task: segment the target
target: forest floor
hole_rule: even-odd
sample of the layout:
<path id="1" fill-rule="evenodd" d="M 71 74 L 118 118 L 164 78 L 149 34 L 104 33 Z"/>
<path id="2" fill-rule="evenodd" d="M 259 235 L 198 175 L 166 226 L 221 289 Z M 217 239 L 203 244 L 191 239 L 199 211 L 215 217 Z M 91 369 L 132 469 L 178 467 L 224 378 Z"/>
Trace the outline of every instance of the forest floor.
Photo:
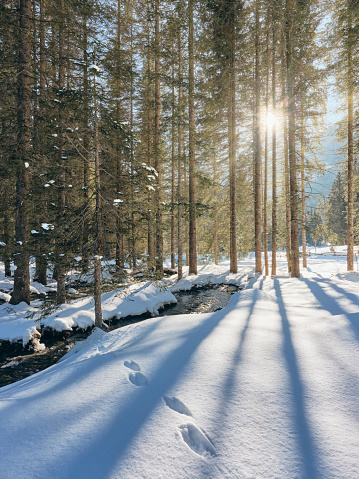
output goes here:
<path id="1" fill-rule="evenodd" d="M 127 479 L 210 478 L 357 479 L 359 473 L 359 272 L 345 273 L 345 258 L 329 255 L 311 256 L 300 280 L 286 276 L 284 258 L 279 260 L 281 274 L 274 278 L 251 275 L 252 259 L 241 263 L 238 278 L 229 278 L 224 265 L 203 267 L 198 276 L 185 278 L 184 282 L 223 282 L 223 276 L 243 284 L 245 289 L 233 295 L 225 309 L 212 313 L 155 317 L 108 333 L 97 329 L 84 341 L 76 344 L 59 363 L 28 378 L 0 389 L 0 423 L 2 442 L 0 450 L 0 478 L 20 478 L 116 478 Z"/>

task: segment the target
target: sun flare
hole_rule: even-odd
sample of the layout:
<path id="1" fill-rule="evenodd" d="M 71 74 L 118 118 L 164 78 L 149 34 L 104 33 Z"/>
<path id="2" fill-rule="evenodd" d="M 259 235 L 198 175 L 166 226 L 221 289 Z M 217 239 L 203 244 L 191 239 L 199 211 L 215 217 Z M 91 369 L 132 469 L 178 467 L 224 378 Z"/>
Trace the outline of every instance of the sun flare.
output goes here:
<path id="1" fill-rule="evenodd" d="M 267 124 L 268 128 L 272 128 L 276 121 L 276 117 L 271 113 L 268 113 L 267 118 Z"/>

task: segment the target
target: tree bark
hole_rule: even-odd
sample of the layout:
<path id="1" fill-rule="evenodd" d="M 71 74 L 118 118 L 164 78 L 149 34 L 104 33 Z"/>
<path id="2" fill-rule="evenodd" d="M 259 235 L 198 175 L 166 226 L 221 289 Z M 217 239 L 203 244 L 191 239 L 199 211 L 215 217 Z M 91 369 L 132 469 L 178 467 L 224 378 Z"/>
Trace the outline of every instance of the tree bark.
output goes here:
<path id="1" fill-rule="evenodd" d="M 5 205 L 5 209 L 3 215 L 3 229 L 4 233 L 3 235 L 3 239 L 6 245 L 5 247 L 2 247 L 3 253 L 2 258 L 4 262 L 4 272 L 6 277 L 11 277 L 11 265 L 10 246 L 9 242 L 11 237 L 10 232 L 11 225 L 10 218 L 10 214 L 6 200 L 3 198 L 4 203 Z"/>
<path id="2" fill-rule="evenodd" d="M 57 236 L 55 260 L 56 264 L 57 296 L 57 304 L 64 304 L 66 300 L 65 282 L 66 280 L 64 242 L 64 233 L 60 230 L 64 229 L 66 200 L 65 193 L 65 169 L 63 163 L 64 136 L 63 134 L 64 124 L 62 106 L 60 101 L 58 110 L 59 140 L 59 148 L 58 163 L 60 168 L 58 182 L 57 227 Z M 64 0 L 60 0 L 59 30 L 59 61 L 58 84 L 58 91 L 61 92 L 65 84 L 65 69 L 66 63 L 65 50 L 64 27 L 65 17 Z"/>
<path id="3" fill-rule="evenodd" d="M 291 217 L 291 277 L 300 278 L 299 253 L 298 210 L 298 196 L 297 173 L 297 166 L 295 145 L 296 133 L 296 116 L 295 93 L 295 66 L 293 57 L 294 51 L 294 13 L 296 10 L 296 0 L 286 0 L 286 55 L 287 77 L 287 95 L 288 103 L 287 107 L 288 123 L 288 133 L 289 165 L 290 195 Z"/>
<path id="4" fill-rule="evenodd" d="M 213 233 L 214 251 L 214 255 L 215 265 L 218 265 L 219 260 L 219 256 L 218 233 L 218 220 L 217 189 L 218 177 L 216 163 L 216 157 L 214 156 L 212 160 L 213 179 L 214 187 L 213 191 L 214 207 L 214 229 Z"/>
<path id="5" fill-rule="evenodd" d="M 229 93 L 229 108 L 228 115 L 229 119 L 228 123 L 229 137 L 229 172 L 230 194 L 230 273 L 237 273 L 238 269 L 237 256 L 236 223 L 236 90 L 236 77 L 235 72 L 236 64 L 235 60 L 236 50 L 236 34 L 234 18 L 235 16 L 233 11 L 232 25 L 230 26 L 231 32 L 230 84 Z M 235 8 L 232 2 L 232 9 Z"/>
<path id="6" fill-rule="evenodd" d="M 178 105 L 179 116 L 178 127 L 178 175 L 177 179 L 178 183 L 178 192 L 177 196 L 178 206 L 178 237 L 177 241 L 178 253 L 178 280 L 182 279 L 183 271 L 183 232 L 182 209 L 182 144 L 183 140 L 182 123 L 183 120 L 182 115 L 182 59 L 181 30 L 179 26 L 178 31 Z"/>
<path id="7" fill-rule="evenodd" d="M 153 98 L 153 91 L 151 79 L 153 75 L 153 69 L 150 52 L 150 47 L 147 50 L 147 68 L 146 91 L 146 103 L 147 111 L 146 109 L 147 131 L 147 163 L 149 166 L 153 166 L 153 129 L 154 129 L 152 112 L 153 112 L 152 100 Z M 148 193 L 148 202 L 149 204 L 147 212 L 147 238 L 148 258 L 147 265 L 149 270 L 154 271 L 156 263 L 155 258 L 155 252 L 154 215 L 156 208 L 156 197 L 150 190 Z M 147 44 L 151 45 L 151 32 L 149 23 L 148 21 L 147 30 Z M 147 7 L 147 15 L 148 19 L 152 15 L 150 2 L 148 0 Z"/>
<path id="8" fill-rule="evenodd" d="M 162 213 L 162 204 L 161 181 L 162 177 L 161 170 L 161 139 L 160 124 L 161 110 L 160 87 L 160 34 L 159 11 L 159 0 L 155 0 L 155 129 L 154 142 L 155 168 L 157 172 L 157 183 L 155 192 L 156 214 L 156 271 L 159 276 L 163 277 L 163 248 Z"/>
<path id="9" fill-rule="evenodd" d="M 94 72 L 94 102 L 95 136 L 94 140 L 95 144 L 95 183 L 96 213 L 96 228 L 94 266 L 94 291 L 95 313 L 95 326 L 102 329 L 102 315 L 101 292 L 101 270 L 102 248 L 103 227 L 102 224 L 102 210 L 101 187 L 100 174 L 99 151 L 99 135 L 98 122 L 97 99 L 96 76 L 96 72 Z"/>
<path id="10" fill-rule="evenodd" d="M 45 286 L 47 285 L 47 263 L 46 256 L 40 253 L 36 258 L 36 271 L 35 276 L 37 281 L 41 284 Z"/>
<path id="11" fill-rule="evenodd" d="M 348 139 L 348 149 L 347 153 L 348 163 L 347 168 L 348 178 L 347 182 L 348 196 L 347 237 L 347 271 L 354 271 L 354 234 L 353 230 L 354 226 L 354 198 L 353 191 L 354 169 L 354 141 L 353 137 L 354 119 L 354 108 L 353 103 L 354 85 L 353 80 L 352 35 L 353 26 L 350 20 L 348 38 L 348 49 L 347 53 L 348 69 L 348 97 L 347 101 L 348 113 L 348 125 L 347 129 Z"/>
<path id="12" fill-rule="evenodd" d="M 275 19 L 275 4 L 273 1 L 272 28 L 272 112 L 273 116 L 272 133 L 272 268 L 271 272 L 272 276 L 276 275 L 276 266 L 277 268 L 276 260 L 277 238 L 277 171 L 276 158 L 277 154 L 276 141 L 276 35 L 275 28 L 276 30 Z"/>
<path id="13" fill-rule="evenodd" d="M 83 22 L 83 33 L 84 45 L 83 50 L 84 72 L 83 82 L 84 96 L 84 121 L 83 144 L 83 207 L 84 213 L 82 239 L 82 267 L 84 272 L 88 271 L 89 257 L 89 223 L 88 219 L 89 197 L 89 173 L 90 161 L 89 157 L 90 151 L 89 126 L 89 98 L 88 59 L 88 36 L 87 17 L 84 15 Z"/>
<path id="14" fill-rule="evenodd" d="M 300 133 L 301 155 L 301 195 L 302 231 L 302 250 L 303 264 L 303 268 L 307 268 L 306 236 L 306 211 L 305 188 L 305 149 L 304 126 L 304 118 L 303 103 L 303 99 L 301 99 L 301 116 Z"/>
<path id="15" fill-rule="evenodd" d="M 130 192 L 131 214 L 131 247 L 132 267 L 135 271 L 137 261 L 136 242 L 136 226 L 135 211 L 134 188 L 134 137 L 133 133 L 134 117 L 134 103 L 133 98 L 134 94 L 133 75 L 134 75 L 133 68 L 133 10 L 131 2 L 129 5 L 130 11 L 130 61 L 131 65 L 130 80 L 130 129 L 131 133 L 130 140 L 130 165 L 131 175 Z"/>
<path id="16" fill-rule="evenodd" d="M 264 171 L 263 204 L 263 234 L 264 250 L 265 272 L 265 276 L 269 276 L 268 244 L 268 226 L 267 207 L 268 185 L 268 113 L 269 91 L 269 67 L 270 61 L 269 38 L 269 28 L 267 25 L 266 42 L 267 51 L 266 56 L 266 81 L 265 104 L 265 113 L 266 117 L 265 126 L 265 142 L 264 165 Z"/>
<path id="17" fill-rule="evenodd" d="M 18 161 L 16 167 L 17 172 L 16 191 L 15 236 L 17 247 L 17 253 L 15 259 L 14 287 L 12 297 L 10 301 L 11 304 L 17 304 L 23 301 L 30 304 L 30 284 L 28 243 L 29 237 L 28 213 L 29 205 L 29 178 L 28 167 L 25 165 L 30 162 L 30 151 L 31 147 L 30 138 L 31 115 L 30 110 L 31 101 L 30 97 L 31 79 L 31 34 L 30 27 L 31 5 L 31 0 L 20 0 L 20 32 L 18 86 L 17 125 L 18 130 L 17 137 L 17 155 Z"/>
<path id="18" fill-rule="evenodd" d="M 259 15 L 259 2 L 256 0 L 255 25 L 255 90 L 254 121 L 254 189 L 255 241 L 255 272 L 262 274 L 261 248 L 261 148 L 260 125 L 260 54 L 259 31 L 260 26 Z"/>
<path id="19" fill-rule="evenodd" d="M 194 98 L 194 54 L 193 9 L 193 0 L 188 0 L 188 18 L 189 26 L 188 43 L 189 65 L 188 77 L 189 83 L 188 97 L 189 107 L 189 274 L 197 274 L 197 249 L 196 226 L 196 172 L 195 149 L 195 121 Z"/>
<path id="20" fill-rule="evenodd" d="M 172 74 L 171 80 L 172 82 L 172 88 L 171 123 L 171 188 L 171 246 L 171 268 L 174 269 L 175 267 L 175 110 L 175 99 L 174 80 L 175 82 L 174 73 L 174 52 L 173 41 L 171 47 L 173 61 L 171 66 Z"/>

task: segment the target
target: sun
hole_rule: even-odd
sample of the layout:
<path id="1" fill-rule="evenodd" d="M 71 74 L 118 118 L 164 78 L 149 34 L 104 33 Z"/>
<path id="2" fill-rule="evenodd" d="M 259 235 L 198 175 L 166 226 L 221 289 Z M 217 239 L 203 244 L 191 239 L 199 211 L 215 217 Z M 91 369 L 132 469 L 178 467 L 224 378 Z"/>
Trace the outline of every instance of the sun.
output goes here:
<path id="1" fill-rule="evenodd" d="M 268 113 L 267 118 L 266 116 L 267 120 L 267 124 L 268 128 L 272 128 L 276 121 L 276 117 L 271 113 Z"/>

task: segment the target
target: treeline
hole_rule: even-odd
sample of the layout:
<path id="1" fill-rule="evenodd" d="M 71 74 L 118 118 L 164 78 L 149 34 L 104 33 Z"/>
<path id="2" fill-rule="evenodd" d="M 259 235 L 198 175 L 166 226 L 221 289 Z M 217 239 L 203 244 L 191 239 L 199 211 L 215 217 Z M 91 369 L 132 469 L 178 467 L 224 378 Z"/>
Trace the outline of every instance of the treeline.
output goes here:
<path id="1" fill-rule="evenodd" d="M 58 284 L 58 303 L 65 302 L 65 278 L 76 257 L 84 272 L 94 262 L 96 295 L 100 294 L 101 256 L 115 260 L 114 274 L 121 278 L 125 268 L 146 268 L 149 274 L 162 276 L 164 256 L 171 256 L 171 268 L 177 266 L 180 279 L 184 260 L 196 274 L 198 254 L 218 262 L 221 256 L 229 255 L 231 272 L 236 272 L 238 255 L 255 249 L 257 272 L 276 273 L 276 249 L 286 247 L 289 271 L 299 277 L 299 237 L 302 233 L 303 259 L 305 267 L 307 181 L 321 169 L 314 154 L 319 147 L 329 75 L 335 75 L 343 93 L 343 105 L 347 107 L 347 122 L 342 129 L 348 140 L 346 186 L 348 218 L 348 270 L 353 268 L 354 183 L 356 140 L 356 88 L 358 76 L 358 3 L 354 0 L 319 2 L 312 0 L 196 0 L 126 0 L 110 1 L 82 0 L 4 0 L 0 6 L 0 134 L 1 256 L 8 276 L 12 261 L 16 265 L 12 302 L 29 301 L 29 258 L 36 257 L 36 277 L 46 284 L 46 270 L 51 264 Z M 273 252 L 270 266 L 268 250 Z M 263 248 L 265 264 L 260 261 Z"/>

